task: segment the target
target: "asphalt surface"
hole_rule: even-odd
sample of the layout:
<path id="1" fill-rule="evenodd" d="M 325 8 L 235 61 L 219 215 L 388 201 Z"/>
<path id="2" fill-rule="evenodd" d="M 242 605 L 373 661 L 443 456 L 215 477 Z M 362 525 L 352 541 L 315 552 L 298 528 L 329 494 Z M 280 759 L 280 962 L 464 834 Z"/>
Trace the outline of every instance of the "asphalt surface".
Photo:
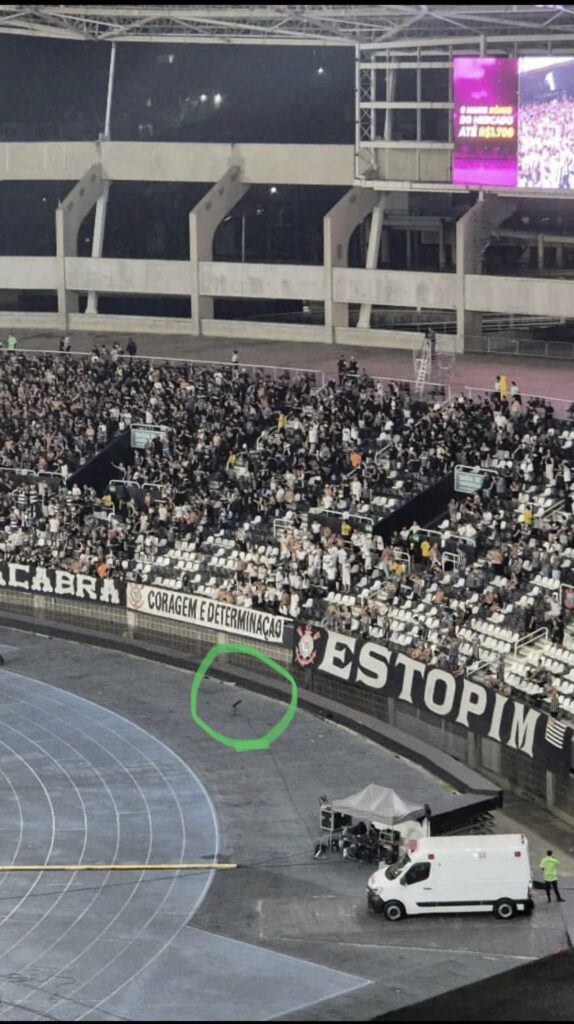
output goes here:
<path id="1" fill-rule="evenodd" d="M 189 712 L 190 673 L 127 655 L 3 627 L 0 638 L 8 663 L 0 673 L 0 790 L 3 794 L 2 863 L 105 863 L 238 862 L 238 871 L 124 873 L 0 874 L 0 1017 L 7 1020 L 167 1020 L 367 1019 L 484 979 L 566 947 L 566 930 L 561 907 L 540 902 L 533 916 L 500 923 L 488 915 L 411 918 L 394 927 L 367 912 L 363 893 L 370 868 L 333 857 L 314 860 L 311 853 L 319 832 L 319 795 L 344 796 L 372 782 L 393 787 L 408 799 L 431 803 L 445 785 L 423 769 L 342 728 L 300 711 L 290 727 L 269 750 L 240 753 L 217 743 L 192 722 Z M 200 714 L 220 732 L 239 738 L 261 736 L 285 710 L 271 700 L 212 678 L 201 688 Z"/>

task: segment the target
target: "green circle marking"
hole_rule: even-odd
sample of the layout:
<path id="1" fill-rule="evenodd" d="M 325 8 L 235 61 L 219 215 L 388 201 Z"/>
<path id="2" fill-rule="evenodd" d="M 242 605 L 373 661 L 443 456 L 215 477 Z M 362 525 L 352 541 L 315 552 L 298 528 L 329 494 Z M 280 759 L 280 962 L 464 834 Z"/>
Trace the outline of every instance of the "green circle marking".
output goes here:
<path id="1" fill-rule="evenodd" d="M 296 713 L 298 701 L 298 686 L 292 675 L 281 665 L 250 645 L 242 643 L 220 643 L 214 645 L 208 652 L 196 672 L 192 683 L 190 699 L 190 707 L 192 720 L 211 737 L 218 742 L 239 751 L 268 749 L 275 740 L 285 731 L 292 721 Z M 217 731 L 202 719 L 197 710 L 197 702 L 199 690 L 206 674 L 215 660 L 222 654 L 241 654 L 254 657 L 287 680 L 291 686 L 291 698 L 288 708 L 278 723 L 261 738 L 243 740 L 230 737 Z"/>

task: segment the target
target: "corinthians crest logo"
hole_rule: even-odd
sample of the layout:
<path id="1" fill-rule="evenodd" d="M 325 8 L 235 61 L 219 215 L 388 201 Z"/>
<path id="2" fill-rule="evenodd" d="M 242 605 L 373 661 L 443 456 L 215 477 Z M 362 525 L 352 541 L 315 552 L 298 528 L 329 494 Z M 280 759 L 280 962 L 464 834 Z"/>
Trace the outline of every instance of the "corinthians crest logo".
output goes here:
<path id="1" fill-rule="evenodd" d="M 144 590 L 142 585 L 134 583 L 130 583 L 130 604 L 132 609 L 139 611 L 143 608 L 144 602 Z"/>
<path id="2" fill-rule="evenodd" d="M 296 646 L 295 657 L 296 661 L 303 667 L 313 664 L 317 655 L 317 651 L 315 648 L 315 641 L 320 638 L 320 632 L 313 632 L 313 627 L 309 624 L 303 629 L 298 626 L 297 633 L 300 638 Z"/>

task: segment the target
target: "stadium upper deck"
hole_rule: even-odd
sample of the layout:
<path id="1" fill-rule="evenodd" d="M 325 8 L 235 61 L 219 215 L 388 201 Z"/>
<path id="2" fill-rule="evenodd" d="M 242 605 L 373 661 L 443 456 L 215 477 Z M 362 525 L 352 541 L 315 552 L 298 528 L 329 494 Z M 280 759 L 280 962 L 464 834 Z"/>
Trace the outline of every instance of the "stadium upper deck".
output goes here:
<path id="1" fill-rule="evenodd" d="M 0 142 L 0 179 L 6 182 L 43 181 L 76 183 L 55 211 L 54 244 L 51 256 L 0 256 L 0 289 L 4 294 L 0 327 L 164 333 L 417 349 L 425 326 L 433 323 L 448 350 L 527 352 L 536 326 L 549 330 L 574 320 L 571 280 L 574 256 L 568 170 L 542 171 L 535 180 L 561 188 L 501 188 L 482 194 L 477 187 L 457 184 L 453 177 L 454 60 L 467 54 L 500 60 L 527 54 L 551 54 L 554 61 L 574 52 L 574 29 L 570 7 L 525 5 L 298 6 L 232 7 L 26 7 L 6 6 L 0 32 L 44 37 L 46 48 L 65 39 L 73 47 L 105 47 L 110 57 L 107 91 L 97 131 L 85 141 L 59 140 Z M 136 141 L 118 132 L 114 118 L 123 101 L 117 86 L 117 62 L 144 39 L 163 62 L 179 60 L 186 43 L 226 43 L 289 48 L 295 61 L 298 47 L 346 49 L 355 57 L 356 77 L 345 70 L 339 120 L 344 121 L 346 88 L 350 107 L 355 90 L 355 142 L 335 144 L 243 142 L 240 134 L 225 142 L 193 141 L 159 133 L 152 114 L 142 112 Z M 265 256 L 221 258 L 215 249 L 216 233 L 228 217 L 237 216 L 257 185 L 276 189 L 325 185 L 346 190 L 323 217 L 322 261 L 309 267 L 304 260 L 271 265 Z M 201 183 L 206 193 L 189 208 L 189 255 L 178 260 L 114 258 L 104 253 L 108 197 L 116 182 Z M 150 297 L 179 302 L 177 315 L 104 313 L 99 296 L 134 301 Z M 262 303 L 297 305 L 300 314 L 283 324 L 259 311 Z M 96 212 L 89 258 L 80 251 L 80 226 Z M 220 311 L 224 301 L 243 302 L 253 311 L 231 321 Z M 534 348 L 533 354 L 571 355 L 569 338 L 564 346 Z M 361 260 L 349 261 L 349 246 L 361 235 Z M 310 90 L 308 108 L 298 104 L 292 118 L 301 122 L 313 104 Z M 40 297 L 31 312 L 31 296 Z M 267 77 L 256 92 L 267 90 Z"/>

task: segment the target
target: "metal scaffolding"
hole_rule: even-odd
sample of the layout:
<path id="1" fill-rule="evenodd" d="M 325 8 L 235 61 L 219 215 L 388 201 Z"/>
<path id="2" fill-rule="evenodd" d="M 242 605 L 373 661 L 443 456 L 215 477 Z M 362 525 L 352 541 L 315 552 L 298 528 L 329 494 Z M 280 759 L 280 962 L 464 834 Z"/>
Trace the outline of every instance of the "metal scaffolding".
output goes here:
<path id="1" fill-rule="evenodd" d="M 178 5 L 75 6 L 71 5 L 0 5 L 0 32 L 84 40 L 129 41 L 219 42 L 310 45 L 384 44 L 393 40 L 409 40 L 419 44 L 433 37 L 463 38 L 495 35 L 521 38 L 540 33 L 557 37 L 574 33 L 574 7 L 569 5 L 410 5 L 260 5 L 256 6 Z"/>

